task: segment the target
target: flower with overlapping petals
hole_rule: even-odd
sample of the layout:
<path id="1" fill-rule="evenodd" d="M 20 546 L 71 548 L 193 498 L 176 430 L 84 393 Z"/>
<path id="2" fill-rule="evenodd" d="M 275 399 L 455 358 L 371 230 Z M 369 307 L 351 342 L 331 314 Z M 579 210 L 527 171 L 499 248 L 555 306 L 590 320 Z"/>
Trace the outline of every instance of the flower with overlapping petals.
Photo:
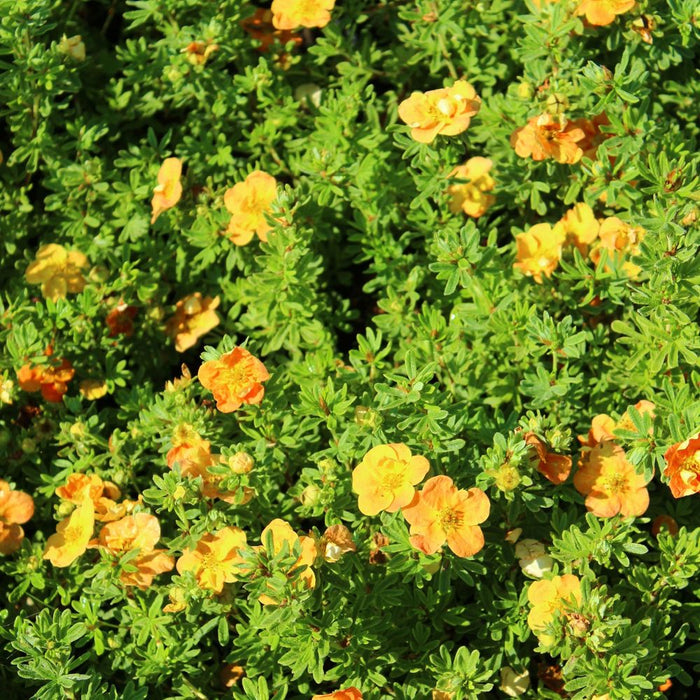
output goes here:
<path id="1" fill-rule="evenodd" d="M 182 574 L 188 571 L 193 573 L 200 588 L 221 593 L 225 584 L 237 581 L 238 566 L 243 560 L 239 551 L 246 546 L 246 535 L 240 528 L 229 526 L 212 534 L 208 533 L 202 536 L 194 549 L 187 549 L 177 561 L 176 566 L 178 573 Z"/>
<path id="2" fill-rule="evenodd" d="M 585 15 L 586 21 L 593 26 L 605 26 L 610 24 L 615 21 L 616 16 L 627 12 L 633 8 L 636 4 L 635 0 L 582 0 L 576 9 L 575 14 L 578 16 Z"/>
<path id="3" fill-rule="evenodd" d="M 458 166 L 451 171 L 448 177 L 467 181 L 450 185 L 447 190 L 450 197 L 450 210 L 454 213 L 462 212 L 469 216 L 476 218 L 482 216 L 495 201 L 495 197 L 488 193 L 494 189 L 496 183 L 489 173 L 492 167 L 493 163 L 490 159 L 482 157 L 472 157 L 464 165 Z"/>
<path id="4" fill-rule="evenodd" d="M 335 5 L 335 0 L 273 0 L 271 7 L 273 26 L 279 30 L 292 30 L 299 27 L 314 28 L 321 28 L 326 26 L 331 18 L 331 12 Z"/>
<path id="5" fill-rule="evenodd" d="M 227 189 L 224 195 L 224 205 L 231 215 L 226 234 L 235 245 L 242 246 L 250 242 L 256 233 L 261 241 L 266 242 L 268 233 L 272 227 L 266 218 L 277 196 L 277 182 L 274 177 L 262 171 L 254 171 L 249 174 L 243 182 L 238 183 L 231 188 Z"/>
<path id="6" fill-rule="evenodd" d="M 578 143 L 585 138 L 584 131 L 562 116 L 556 117 L 548 113 L 544 113 L 530 119 L 526 126 L 518 128 L 511 136 L 510 141 L 517 155 L 523 158 L 529 157 L 536 161 L 540 161 L 550 158 L 560 163 L 575 164 L 581 159 L 583 152 Z"/>
<path id="7" fill-rule="evenodd" d="M 663 473 L 669 480 L 669 487 L 674 498 L 679 498 L 700 492 L 700 431 L 681 443 L 677 443 L 668 448 L 664 455 L 666 466 Z"/>
<path id="8" fill-rule="evenodd" d="M 467 129 L 473 116 L 477 114 L 481 106 L 481 101 L 472 85 L 464 80 L 458 80 L 450 87 L 433 90 L 424 93 L 416 91 L 398 106 L 398 115 L 411 129 L 411 137 L 421 143 L 431 143 L 437 135 L 451 136 L 459 134 Z"/>
<path id="9" fill-rule="evenodd" d="M 43 557 L 51 562 L 56 567 L 67 567 L 86 551 L 93 533 L 94 523 L 94 504 L 87 493 L 80 504 L 75 509 L 68 518 L 64 519 L 57 525 L 56 532 L 48 538 Z"/>
<path id="10" fill-rule="evenodd" d="M 267 381 L 270 377 L 263 363 L 242 347 L 236 347 L 230 352 L 222 355 L 217 359 L 204 362 L 198 372 L 198 377 L 201 384 L 212 392 L 217 403 L 217 409 L 223 413 L 229 413 L 234 411 L 244 404 L 258 405 L 262 400 L 264 395 L 264 389 L 262 382 Z"/>
<path id="11" fill-rule="evenodd" d="M 435 554 L 445 543 L 458 557 L 471 557 L 484 547 L 484 537 L 479 525 L 489 517 L 490 503 L 485 493 L 476 487 L 468 490 L 457 489 L 449 476 L 437 476 L 428 480 L 412 502 L 401 511 L 410 525 L 410 540 L 412 545 L 426 554 Z"/>
<path id="12" fill-rule="evenodd" d="M 175 340 L 175 347 L 178 352 L 183 352 L 197 344 L 198 340 L 214 328 L 220 323 L 220 318 L 215 310 L 219 304 L 219 297 L 202 297 L 201 293 L 197 292 L 188 295 L 177 302 L 174 315 L 166 321 L 165 333 Z"/>
<path id="13" fill-rule="evenodd" d="M 424 456 L 414 456 L 406 445 L 400 442 L 373 447 L 352 472 L 352 490 L 358 494 L 358 508 L 364 515 L 376 515 L 383 510 L 394 512 L 407 505 L 413 500 L 415 493 L 414 486 L 422 481 L 431 466 Z"/>
<path id="14" fill-rule="evenodd" d="M 563 245 L 566 239 L 566 233 L 561 223 L 557 223 L 553 226 L 547 223 L 540 223 L 531 227 L 526 231 L 516 235 L 517 259 L 513 266 L 527 276 L 531 276 L 536 282 L 541 284 L 543 275 L 549 278 L 557 267 L 561 259 Z"/>
<path id="15" fill-rule="evenodd" d="M 85 287 L 87 282 L 81 271 L 89 265 L 86 256 L 78 251 L 69 251 L 59 244 L 48 244 L 40 247 L 35 255 L 35 259 L 27 268 L 25 272 L 25 279 L 30 284 L 41 284 L 41 291 L 43 296 L 54 301 L 60 298 L 65 298 L 68 293 L 80 293 Z"/>
<path id="16" fill-rule="evenodd" d="M 577 606 L 581 604 L 582 597 L 580 580 L 576 575 L 566 574 L 562 576 L 555 576 L 550 579 L 533 582 L 528 589 L 528 600 L 532 607 L 529 613 L 527 621 L 530 628 L 542 644 L 550 644 L 554 642 L 554 638 L 543 631 L 554 618 L 557 613 L 565 615 L 570 611 L 572 606 Z"/>
<path id="17" fill-rule="evenodd" d="M 327 694 L 316 695 L 312 696 L 312 700 L 362 700 L 363 696 L 361 691 L 357 688 L 353 686 L 347 688 L 338 690 Z"/>

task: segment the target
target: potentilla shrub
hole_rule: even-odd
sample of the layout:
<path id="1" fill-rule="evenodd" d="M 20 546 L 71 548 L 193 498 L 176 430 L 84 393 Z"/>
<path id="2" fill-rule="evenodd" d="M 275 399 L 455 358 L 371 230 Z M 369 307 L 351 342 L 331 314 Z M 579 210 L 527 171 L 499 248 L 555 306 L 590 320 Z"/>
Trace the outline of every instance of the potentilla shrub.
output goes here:
<path id="1" fill-rule="evenodd" d="M 697 75 L 700 11 L 697 0 L 271 0 L 0 0 L 0 578 L 0 684 L 7 698 L 445 700 L 510 697 L 591 699 L 696 698 L 700 655 L 698 493 L 700 489 L 700 267 Z"/>

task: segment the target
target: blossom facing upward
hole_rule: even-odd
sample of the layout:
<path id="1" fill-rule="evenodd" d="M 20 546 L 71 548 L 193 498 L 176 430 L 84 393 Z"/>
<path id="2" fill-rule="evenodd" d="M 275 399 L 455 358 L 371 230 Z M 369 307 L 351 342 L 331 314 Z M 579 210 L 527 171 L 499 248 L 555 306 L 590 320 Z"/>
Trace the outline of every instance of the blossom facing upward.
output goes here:
<path id="1" fill-rule="evenodd" d="M 120 503 L 116 502 L 122 496 L 118 487 L 110 481 L 103 481 L 97 474 L 88 475 L 81 473 L 74 473 L 69 476 L 65 484 L 56 489 L 55 494 L 62 500 L 79 506 L 87 498 L 92 502 L 95 520 L 102 522 L 108 522 L 122 518 L 133 509 L 137 502 L 125 500 Z"/>
<path id="2" fill-rule="evenodd" d="M 55 567 L 67 567 L 86 551 L 93 533 L 94 523 L 94 506 L 89 496 L 85 496 L 80 505 L 73 511 L 69 517 L 61 521 L 57 526 L 56 533 L 50 536 L 47 541 L 43 558 L 49 560 Z"/>
<path id="3" fill-rule="evenodd" d="M 75 371 L 71 363 L 66 359 L 57 360 L 52 358 L 47 365 L 33 366 L 29 364 L 24 365 L 17 373 L 18 383 L 21 389 L 30 393 L 40 392 L 45 400 L 52 403 L 60 403 L 68 389 L 68 382 L 73 378 Z"/>
<path id="4" fill-rule="evenodd" d="M 526 231 L 516 235 L 517 260 L 512 267 L 520 270 L 524 275 L 533 277 L 536 282 L 541 284 L 543 275 L 549 278 L 557 267 L 561 258 L 563 245 L 566 239 L 566 234 L 562 223 L 557 223 L 553 226 L 547 223 L 541 223 L 533 226 Z"/>
<path id="5" fill-rule="evenodd" d="M 392 513 L 407 505 L 413 500 L 415 493 L 414 486 L 422 481 L 431 466 L 424 456 L 413 456 L 409 448 L 402 442 L 373 447 L 355 468 L 352 475 L 352 487 L 354 492 L 358 494 L 358 509 L 365 515 L 373 516 L 383 510 Z"/>
<path id="6" fill-rule="evenodd" d="M 611 517 L 619 513 L 625 517 L 637 517 L 645 512 L 649 504 L 649 494 L 646 486 L 647 480 L 635 471 L 634 466 L 627 460 L 624 450 L 611 440 L 606 440 L 591 448 L 584 448 L 574 479 L 574 485 L 579 492 L 586 497 L 585 504 L 587 509 L 598 517 Z"/>
<path id="7" fill-rule="evenodd" d="M 34 513 L 34 502 L 30 495 L 21 491 L 14 491 L 5 480 L 0 480 L 0 554 L 10 554 L 18 550 L 24 537 L 24 532 L 21 525 L 30 520 Z"/>
<path id="8" fill-rule="evenodd" d="M 234 411 L 244 404 L 258 404 L 262 401 L 264 394 L 264 388 L 262 383 L 270 378 L 264 364 L 245 349 L 237 346 L 230 352 L 222 355 L 218 359 L 204 362 L 198 372 L 198 377 L 201 384 L 212 392 L 217 403 L 217 409 L 223 413 L 229 413 Z"/>
<path id="9" fill-rule="evenodd" d="M 194 575 L 200 588 L 211 590 L 217 593 L 221 593 L 225 583 L 230 583 L 236 581 L 237 565 L 243 561 L 239 551 L 246 546 L 246 534 L 237 527 L 229 526 L 213 534 L 209 533 L 202 536 L 194 549 L 187 549 L 177 561 L 176 567 L 179 574 L 191 571 Z"/>
<path id="10" fill-rule="evenodd" d="M 466 490 L 458 490 L 449 476 L 438 476 L 429 479 L 410 505 L 403 508 L 403 513 L 410 526 L 410 540 L 412 545 L 426 554 L 434 554 L 447 542 L 448 547 L 459 557 L 471 557 L 484 547 L 484 537 L 479 525 L 489 517 L 490 503 L 485 493 L 476 487 Z"/>
<path id="11" fill-rule="evenodd" d="M 277 196 L 277 182 L 274 177 L 262 171 L 252 171 L 244 181 L 226 190 L 224 197 L 224 204 L 226 208 L 232 215 L 227 228 L 227 235 L 235 245 L 242 246 L 250 242 L 256 233 L 261 241 L 266 242 L 268 233 L 272 227 L 268 222 L 265 215 L 269 212 Z"/>
<path id="12" fill-rule="evenodd" d="M 168 335 L 175 340 L 175 347 L 178 352 L 183 352 L 192 347 L 198 342 L 199 338 L 205 335 L 220 323 L 220 318 L 215 310 L 219 304 L 219 297 L 202 297 L 201 293 L 197 292 L 185 297 L 176 303 L 176 309 L 174 315 L 167 320 L 165 330 Z"/>
<path id="13" fill-rule="evenodd" d="M 288 522 L 278 518 L 270 522 L 261 533 L 261 539 L 264 545 L 256 548 L 261 550 L 266 542 L 268 533 L 272 536 L 272 552 L 275 556 L 281 552 L 285 542 L 291 554 L 297 542 L 301 549 L 301 554 L 291 569 L 301 566 L 307 567 L 300 574 L 298 579 L 306 589 L 312 589 L 315 585 L 316 579 L 312 567 L 318 554 L 316 544 L 313 538 L 306 536 L 298 536 Z M 265 605 L 271 604 L 275 605 L 279 602 L 265 593 L 258 597 L 260 602 Z"/>
<path id="14" fill-rule="evenodd" d="M 312 28 L 321 28 L 326 26 L 332 17 L 330 13 L 334 8 L 335 0 L 273 0 L 271 7 L 273 26 L 279 30 L 292 30 L 299 27 Z"/>
<path id="15" fill-rule="evenodd" d="M 447 177 L 468 180 L 464 183 L 457 183 L 449 186 L 447 191 L 450 196 L 450 210 L 454 213 L 463 212 L 467 215 L 476 218 L 482 216 L 495 201 L 495 197 L 487 193 L 494 189 L 496 183 L 489 173 L 492 167 L 493 163 L 490 159 L 482 157 L 472 157 L 464 165 L 455 167 Z"/>
<path id="16" fill-rule="evenodd" d="M 605 26 L 610 24 L 615 20 L 616 16 L 627 12 L 633 8 L 636 4 L 635 0 L 582 0 L 576 9 L 575 14 L 578 16 L 585 15 L 587 23 L 596 26 Z"/>
<path id="17" fill-rule="evenodd" d="M 577 163 L 584 153 L 578 143 L 586 137 L 583 130 L 575 126 L 573 122 L 568 122 L 565 117 L 556 117 L 548 113 L 544 113 L 530 119 L 526 126 L 516 129 L 511 136 L 510 141 L 517 155 L 523 158 L 531 157 L 535 161 L 540 161 L 551 158 L 560 163 L 572 164 Z"/>
<path id="18" fill-rule="evenodd" d="M 566 615 L 571 601 L 577 606 L 581 604 L 582 597 L 580 581 L 576 575 L 566 574 L 562 576 L 555 576 L 550 579 L 533 582 L 528 589 L 528 600 L 532 607 L 528 616 L 528 625 L 542 644 L 550 644 L 555 640 L 544 632 L 544 628 L 553 620 L 556 613 L 560 612 Z"/>
<path id="19" fill-rule="evenodd" d="M 40 247 L 35 255 L 35 259 L 27 268 L 25 272 L 25 278 L 28 284 L 41 284 L 41 291 L 43 296 L 54 301 L 60 298 L 65 298 L 68 293 L 79 293 L 84 289 L 87 283 L 82 271 L 89 265 L 86 256 L 78 251 L 69 251 L 59 244 L 48 244 Z"/>
<path id="20" fill-rule="evenodd" d="M 158 185 L 154 188 L 154 194 L 151 202 L 152 210 L 151 224 L 155 223 L 160 214 L 176 205 L 181 197 L 183 189 L 180 180 L 182 169 L 182 161 L 178 158 L 172 157 L 164 160 L 159 170 L 157 178 Z"/>
<path id="21" fill-rule="evenodd" d="M 668 448 L 664 455 L 666 466 L 663 473 L 669 480 L 669 487 L 674 498 L 679 498 L 700 492 L 700 432 L 680 443 L 675 444 Z"/>
<path id="22" fill-rule="evenodd" d="M 362 700 L 363 696 L 360 690 L 353 686 L 327 694 L 317 695 L 312 696 L 312 700 Z"/>
<path id="23" fill-rule="evenodd" d="M 135 585 L 142 589 L 148 588 L 152 584 L 154 576 L 172 570 L 175 561 L 162 550 L 156 550 L 155 546 L 159 540 L 161 532 L 158 520 L 155 516 L 144 513 L 139 513 L 119 519 L 104 526 L 100 531 L 96 545 L 117 556 L 129 551 L 140 550 L 138 555 L 128 563 L 137 571 L 121 571 L 120 579 L 126 586 Z"/>
<path id="24" fill-rule="evenodd" d="M 472 117 L 479 112 L 481 101 L 472 85 L 465 80 L 458 80 L 451 87 L 432 90 L 424 93 L 416 91 L 408 98 L 400 103 L 397 114 L 411 129 L 411 137 L 421 143 L 431 143 L 437 135 L 452 136 L 462 133 L 468 128 Z"/>
<path id="25" fill-rule="evenodd" d="M 534 433 L 530 432 L 524 435 L 524 439 L 527 445 L 533 448 L 538 460 L 536 466 L 537 470 L 551 482 L 558 485 L 564 483 L 569 476 L 572 466 L 572 459 L 568 456 L 555 454 L 548 451 L 546 443 L 539 438 Z"/>

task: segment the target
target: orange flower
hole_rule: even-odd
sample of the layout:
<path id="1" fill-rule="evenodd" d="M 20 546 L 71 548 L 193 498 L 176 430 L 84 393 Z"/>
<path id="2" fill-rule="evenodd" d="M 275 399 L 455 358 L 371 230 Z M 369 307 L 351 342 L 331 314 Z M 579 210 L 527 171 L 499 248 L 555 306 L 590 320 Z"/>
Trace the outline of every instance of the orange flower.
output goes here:
<path id="1" fill-rule="evenodd" d="M 219 297 L 212 298 L 207 296 L 203 299 L 201 293 L 197 292 L 185 297 L 176 303 L 176 313 L 166 322 L 165 333 L 175 340 L 175 347 L 178 352 L 183 352 L 195 345 L 200 337 L 205 335 L 220 323 L 220 319 L 215 310 L 219 304 Z"/>
<path id="2" fill-rule="evenodd" d="M 235 411 L 243 404 L 258 404 L 262 401 L 264 394 L 264 388 L 261 383 L 271 378 L 263 363 L 242 347 L 235 347 L 231 352 L 224 354 L 217 360 L 211 360 L 203 363 L 198 372 L 198 379 L 204 387 L 211 390 L 217 403 L 217 409 L 223 413 L 229 413 Z"/>
<path id="3" fill-rule="evenodd" d="M 61 521 L 57 526 L 56 533 L 48 538 L 43 558 L 49 560 L 56 567 L 67 567 L 86 551 L 93 533 L 94 523 L 94 506 L 87 494 L 84 499 L 68 518 Z"/>
<path id="4" fill-rule="evenodd" d="M 524 158 L 529 157 L 536 161 L 541 161 L 547 158 L 552 158 L 560 163 L 574 164 L 581 159 L 583 152 L 577 143 L 585 138 L 583 130 L 577 127 L 563 117 L 556 117 L 547 113 L 529 119 L 527 125 L 518 129 L 511 134 L 510 143 L 514 148 L 517 155 Z"/>
<path id="5" fill-rule="evenodd" d="M 81 271 L 88 266 L 87 257 L 83 253 L 76 251 L 67 251 L 63 246 L 56 244 L 48 244 L 40 247 L 37 252 L 34 261 L 27 268 L 25 272 L 25 279 L 30 284 L 41 284 L 41 291 L 43 296 L 54 301 L 60 298 L 65 298 L 67 293 L 80 293 L 85 287 L 87 282 Z"/>
<path id="6" fill-rule="evenodd" d="M 548 452 L 546 443 L 541 440 L 532 432 L 528 432 L 523 436 L 526 443 L 534 448 L 538 461 L 536 468 L 542 474 L 551 482 L 558 485 L 564 483 L 570 474 L 572 463 L 571 457 Z"/>
<path id="7" fill-rule="evenodd" d="M 610 440 L 606 440 L 591 448 L 585 448 L 578 465 L 578 470 L 574 476 L 574 484 L 579 493 L 586 496 L 585 504 L 588 510 L 598 517 L 611 517 L 619 513 L 626 517 L 634 517 L 642 515 L 649 505 L 649 495 L 646 487 L 647 481 L 644 477 L 636 472 L 633 465 L 629 463 L 623 449 Z"/>
<path id="8" fill-rule="evenodd" d="M 121 301 L 117 306 L 108 313 L 106 317 L 105 322 L 109 330 L 109 337 L 114 337 L 120 335 L 124 335 L 129 338 L 134 332 L 133 319 L 138 311 L 137 307 L 128 305 Z"/>
<path id="9" fill-rule="evenodd" d="M 664 476 L 669 477 L 669 486 L 674 498 L 679 498 L 700 492 L 700 431 L 683 442 L 672 445 L 666 450 L 664 457 L 667 465 L 664 470 Z"/>
<path id="10" fill-rule="evenodd" d="M 448 546 L 458 557 L 471 557 L 484 547 L 483 533 L 478 525 L 487 519 L 490 511 L 490 502 L 485 493 L 476 487 L 468 490 L 458 490 L 449 476 L 438 476 L 429 479 L 410 505 L 403 508 L 403 513 L 410 526 L 411 544 L 426 554 L 435 554 L 446 541 Z"/>
<path id="11" fill-rule="evenodd" d="M 601 222 L 599 233 L 599 242 L 590 253 L 590 258 L 596 265 L 600 262 L 602 248 L 608 250 L 611 258 L 619 260 L 628 255 L 633 256 L 639 254 L 639 245 L 645 234 L 645 230 L 640 227 L 634 227 L 616 217 L 608 217 Z M 632 262 L 624 261 L 622 267 L 629 277 L 634 278 L 641 272 L 641 268 Z"/>
<path id="12" fill-rule="evenodd" d="M 164 160 L 159 170 L 157 178 L 158 185 L 154 189 L 154 195 L 151 202 L 152 208 L 152 213 L 151 224 L 155 223 L 160 214 L 176 205 L 180 199 L 182 194 L 182 185 L 180 181 L 182 169 L 182 161 L 178 158 L 172 157 Z"/>
<path id="13" fill-rule="evenodd" d="M 585 15 L 588 23 L 595 26 L 602 26 L 609 25 L 615 20 L 616 16 L 627 12 L 635 6 L 635 0 L 582 0 L 575 11 L 576 16 Z"/>
<path id="14" fill-rule="evenodd" d="M 490 159 L 481 157 L 472 157 L 464 165 L 455 167 L 447 177 L 469 180 L 465 183 L 448 186 L 448 193 L 451 197 L 450 209 L 454 214 L 463 211 L 466 215 L 476 218 L 481 217 L 495 201 L 495 197 L 486 193 L 494 189 L 495 183 L 494 179 L 488 174 L 493 164 Z"/>
<path id="15" fill-rule="evenodd" d="M 275 28 L 281 30 L 292 30 L 298 27 L 317 28 L 325 27 L 331 19 L 330 11 L 334 8 L 335 0 L 273 0 L 271 8 L 273 15 L 272 21 Z"/>
<path id="16" fill-rule="evenodd" d="M 18 550 L 24 537 L 24 532 L 21 525 L 30 520 L 34 513 L 34 503 L 32 497 L 27 493 L 12 490 L 6 481 L 0 479 L 0 554 L 10 554 Z"/>
<path id="17" fill-rule="evenodd" d="M 228 225 L 227 232 L 230 239 L 235 245 L 242 246 L 250 242 L 256 233 L 261 241 L 266 242 L 268 233 L 272 227 L 268 222 L 265 215 L 270 211 L 271 207 L 277 196 L 277 182 L 274 177 L 262 171 L 252 171 L 244 181 L 226 190 L 224 197 L 224 204 L 226 208 L 232 215 Z"/>
<path id="18" fill-rule="evenodd" d="M 75 373 L 71 363 L 66 358 L 59 361 L 51 359 L 48 365 L 32 366 L 28 364 L 23 366 L 17 373 L 18 383 L 21 389 L 31 393 L 39 391 L 47 402 L 60 403 L 68 388 L 67 384 L 73 377 Z"/>
<path id="19" fill-rule="evenodd" d="M 655 404 L 647 400 L 641 400 L 634 405 L 634 408 L 642 415 L 649 414 L 653 419 L 655 415 Z M 616 430 L 634 430 L 634 426 L 628 411 L 625 411 L 617 423 L 615 427 Z"/>
<path id="20" fill-rule="evenodd" d="M 432 90 L 425 93 L 415 92 L 398 106 L 398 114 L 400 119 L 410 126 L 412 138 L 421 143 L 431 143 L 438 134 L 449 136 L 460 134 L 468 128 L 471 119 L 480 109 L 481 101 L 471 84 L 463 80 L 458 80 L 451 87 Z"/>
<path id="21" fill-rule="evenodd" d="M 616 439 L 613 432 L 617 426 L 613 418 L 606 414 L 599 414 L 593 418 L 591 428 L 586 436 L 577 436 L 583 446 L 594 447 L 604 441 Z"/>
<path id="22" fill-rule="evenodd" d="M 142 589 L 148 588 L 152 584 L 154 576 L 172 570 L 175 561 L 162 550 L 156 550 L 155 546 L 160 538 L 160 526 L 158 520 L 155 516 L 144 513 L 138 513 L 107 524 L 101 529 L 96 545 L 105 549 L 116 556 L 136 549 L 141 550 L 136 558 L 130 560 L 129 564 L 137 568 L 136 572 L 122 571 L 119 579 L 126 585 L 135 585 Z"/>
<path id="23" fill-rule="evenodd" d="M 261 8 L 256 8 L 253 15 L 241 21 L 242 28 L 254 39 L 259 41 L 260 45 L 257 50 L 262 53 L 267 52 L 275 40 L 284 45 L 291 41 L 296 45 L 302 44 L 303 40 L 301 36 L 296 35 L 292 32 L 288 30 L 276 30 L 272 22 L 272 10 Z"/>
<path id="24" fill-rule="evenodd" d="M 312 696 L 312 700 L 362 700 L 363 696 L 360 690 L 353 686 L 327 694 L 317 695 Z"/>
<path id="25" fill-rule="evenodd" d="M 187 47 L 181 51 L 185 53 L 187 61 L 193 65 L 204 65 L 207 61 L 210 55 L 217 51 L 219 48 L 218 44 L 213 43 L 211 40 L 203 41 L 194 41 L 189 43 Z"/>
<path id="26" fill-rule="evenodd" d="M 263 546 L 256 547 L 256 549 L 263 549 L 267 539 L 267 534 L 271 532 L 273 556 L 279 554 L 286 542 L 290 554 L 294 551 L 295 545 L 299 544 L 301 548 L 301 554 L 293 566 L 292 571 L 301 565 L 307 567 L 299 574 L 299 579 L 305 588 L 309 589 L 315 586 L 315 575 L 311 567 L 315 561 L 318 554 L 314 539 L 306 536 L 298 536 L 287 522 L 281 519 L 274 519 L 264 529 L 261 534 L 261 539 Z M 275 605 L 279 602 L 267 594 L 263 594 L 258 597 L 260 602 L 265 605 L 270 604 Z"/>
<path id="27" fill-rule="evenodd" d="M 413 500 L 415 493 L 414 486 L 422 481 L 431 466 L 424 456 L 413 456 L 409 448 L 403 442 L 372 447 L 354 470 L 352 476 L 352 487 L 354 492 L 358 494 L 358 509 L 365 515 L 373 516 L 383 510 L 392 513 L 407 505 Z"/>
<path id="28" fill-rule="evenodd" d="M 564 229 L 568 241 L 577 247 L 583 256 L 587 256 L 589 247 L 598 237 L 600 224 L 589 205 L 585 203 L 578 203 L 573 208 L 568 210 L 560 221 Z"/>
<path id="29" fill-rule="evenodd" d="M 533 582 L 528 589 L 528 599 L 532 607 L 528 616 L 528 625 L 542 644 L 550 644 L 554 642 L 554 638 L 544 632 L 544 628 L 552 621 L 557 613 L 561 613 L 566 616 L 572 602 L 576 606 L 580 606 L 582 598 L 580 581 L 576 575 L 566 574 L 562 576 L 555 576 L 550 579 Z"/>
<path id="30" fill-rule="evenodd" d="M 208 533 L 202 536 L 198 542 L 195 549 L 186 549 L 178 560 L 176 566 L 178 573 L 182 574 L 188 571 L 192 571 L 200 588 L 211 590 L 217 593 L 221 593 L 225 583 L 237 581 L 236 566 L 243 561 L 239 551 L 246 546 L 246 534 L 237 527 L 230 526 L 222 529 L 213 534 Z"/>
<path id="31" fill-rule="evenodd" d="M 517 262 L 512 266 L 516 269 L 520 269 L 526 276 L 532 276 L 536 282 L 542 284 L 542 274 L 549 278 L 558 265 L 562 254 L 562 248 L 566 238 L 565 229 L 561 223 L 557 223 L 553 226 L 547 223 L 541 223 L 533 226 L 523 233 L 516 235 L 517 255 Z"/>

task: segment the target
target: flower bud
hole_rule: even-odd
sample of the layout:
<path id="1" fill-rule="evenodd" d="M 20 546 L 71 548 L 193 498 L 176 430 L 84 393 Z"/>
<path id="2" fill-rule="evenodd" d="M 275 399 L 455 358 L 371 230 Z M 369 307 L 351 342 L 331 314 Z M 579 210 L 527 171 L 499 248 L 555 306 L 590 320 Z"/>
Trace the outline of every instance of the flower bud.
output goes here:
<path id="1" fill-rule="evenodd" d="M 500 491 L 509 492 L 516 489 L 520 482 L 520 475 L 516 467 L 508 463 L 504 463 L 496 470 L 495 477 L 495 484 Z"/>
<path id="2" fill-rule="evenodd" d="M 305 83 L 300 85 L 295 89 L 294 94 L 295 100 L 301 103 L 311 104 L 317 108 L 320 106 L 322 94 L 322 90 L 321 87 L 314 83 Z"/>
<path id="3" fill-rule="evenodd" d="M 21 443 L 21 450 L 26 454 L 33 454 L 36 450 L 36 443 L 34 439 L 28 438 L 24 438 Z"/>
<path id="4" fill-rule="evenodd" d="M 254 465 L 254 461 L 251 455 L 244 451 L 239 451 L 228 458 L 228 465 L 235 474 L 243 475 L 252 471 Z"/>
<path id="5" fill-rule="evenodd" d="M 299 498 L 302 506 L 306 507 L 310 507 L 318 503 L 321 494 L 321 490 L 315 485 L 311 484 L 306 487 L 302 492 Z"/>

